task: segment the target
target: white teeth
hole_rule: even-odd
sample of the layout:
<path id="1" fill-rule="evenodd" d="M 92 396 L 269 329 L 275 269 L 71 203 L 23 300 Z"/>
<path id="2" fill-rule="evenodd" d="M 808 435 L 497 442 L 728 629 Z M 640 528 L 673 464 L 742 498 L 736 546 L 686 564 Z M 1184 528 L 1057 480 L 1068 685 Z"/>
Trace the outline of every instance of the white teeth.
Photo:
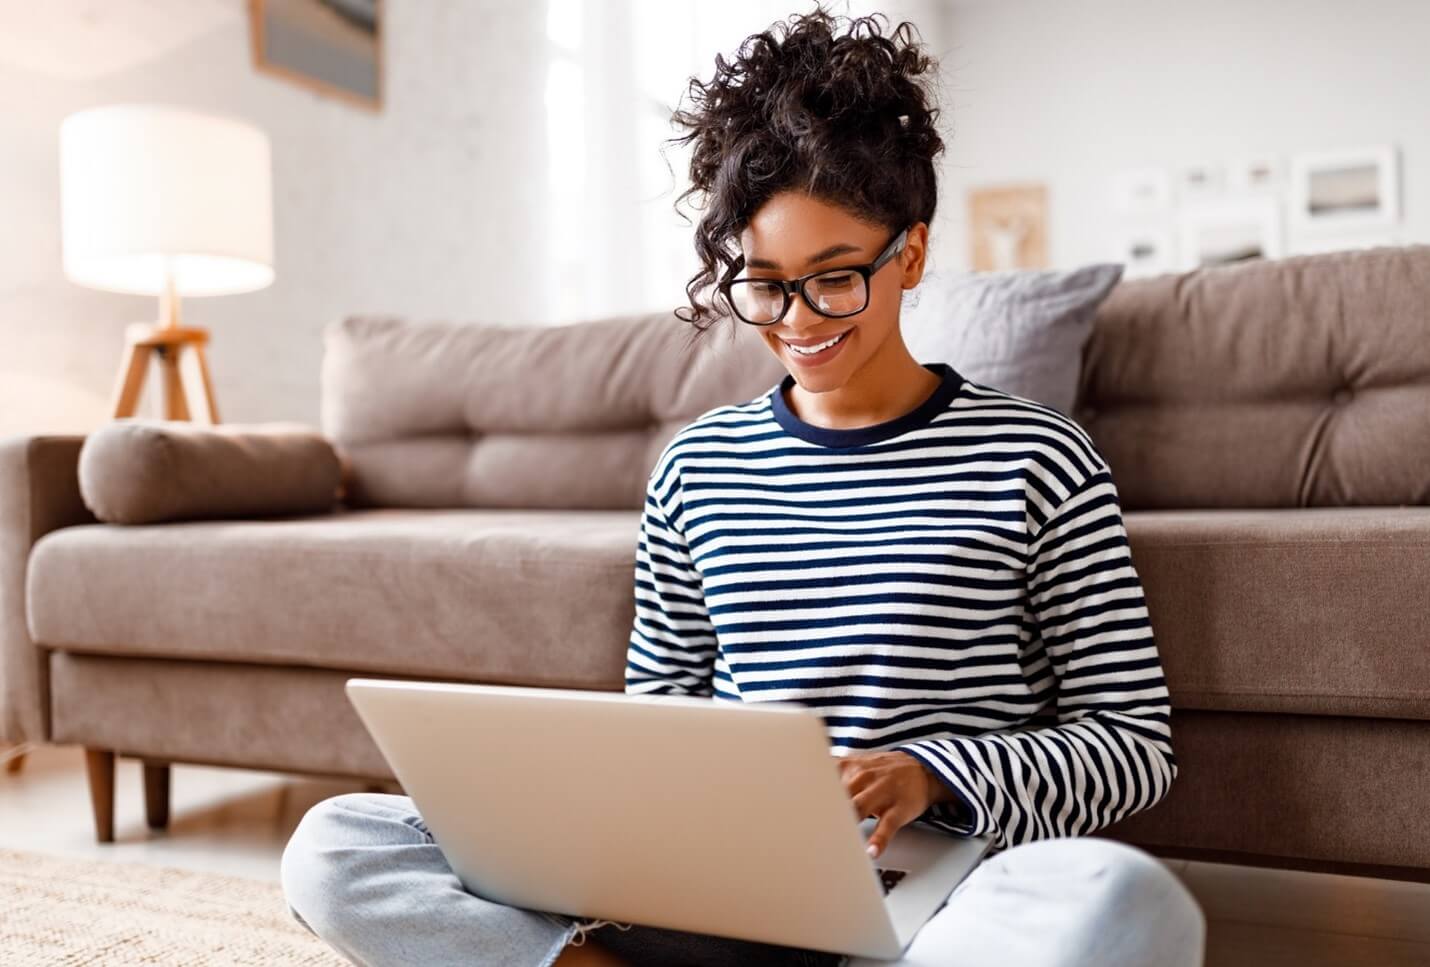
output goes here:
<path id="1" fill-rule="evenodd" d="M 796 347 L 788 343 L 785 344 L 793 351 L 805 355 L 812 355 L 832 345 L 840 340 L 846 334 L 841 334 L 823 343 L 813 346 L 804 348 Z"/>

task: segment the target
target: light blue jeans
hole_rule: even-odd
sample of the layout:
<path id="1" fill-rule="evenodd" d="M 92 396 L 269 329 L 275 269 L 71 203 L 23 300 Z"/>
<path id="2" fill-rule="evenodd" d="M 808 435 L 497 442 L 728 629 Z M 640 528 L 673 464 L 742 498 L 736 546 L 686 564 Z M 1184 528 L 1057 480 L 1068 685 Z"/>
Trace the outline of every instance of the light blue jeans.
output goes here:
<path id="1" fill-rule="evenodd" d="M 293 918 L 351 961 L 364 967 L 474 965 L 548 967 L 568 943 L 580 944 L 596 929 L 602 946 L 635 965 L 829 965 L 833 967 L 1082 967 L 1202 967 L 1205 935 L 1205 915 L 1181 882 L 1160 861 L 1136 847 L 1098 837 L 1053 838 L 1022 844 L 988 857 L 965 878 L 897 960 L 879 960 L 611 921 L 583 919 L 491 901 L 467 891 L 451 869 L 408 795 L 351 792 L 320 801 L 301 818 L 281 857 L 281 886 Z"/>

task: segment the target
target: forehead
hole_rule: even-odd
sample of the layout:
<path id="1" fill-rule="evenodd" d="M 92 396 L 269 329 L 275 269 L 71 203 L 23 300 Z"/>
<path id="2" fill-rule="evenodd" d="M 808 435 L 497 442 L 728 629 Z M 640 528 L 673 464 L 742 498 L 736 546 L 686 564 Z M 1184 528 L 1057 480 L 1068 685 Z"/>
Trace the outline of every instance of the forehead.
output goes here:
<path id="1" fill-rule="evenodd" d="M 754 214 L 740 234 L 739 241 L 747 264 L 773 263 L 775 267 L 790 269 L 809 265 L 818 255 L 828 259 L 840 254 L 869 251 L 883 239 L 883 229 L 860 219 L 847 211 L 800 193 L 786 192 L 772 197 Z"/>

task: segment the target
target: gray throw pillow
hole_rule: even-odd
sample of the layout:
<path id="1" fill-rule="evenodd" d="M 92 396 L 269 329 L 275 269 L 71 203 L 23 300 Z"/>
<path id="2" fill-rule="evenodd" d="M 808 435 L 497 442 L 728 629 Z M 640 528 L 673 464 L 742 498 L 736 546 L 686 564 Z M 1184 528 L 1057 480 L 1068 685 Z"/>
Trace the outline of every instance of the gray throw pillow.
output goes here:
<path id="1" fill-rule="evenodd" d="M 1070 415 L 1076 399 L 1084 344 L 1090 336 L 1095 311 L 1122 277 L 1124 266 L 1119 263 L 1099 263 L 1068 270 L 928 271 L 917 287 L 909 292 L 901 312 L 901 327 L 907 347 L 919 362 L 947 362 L 964 377 L 994 388 L 1043 403 Z"/>

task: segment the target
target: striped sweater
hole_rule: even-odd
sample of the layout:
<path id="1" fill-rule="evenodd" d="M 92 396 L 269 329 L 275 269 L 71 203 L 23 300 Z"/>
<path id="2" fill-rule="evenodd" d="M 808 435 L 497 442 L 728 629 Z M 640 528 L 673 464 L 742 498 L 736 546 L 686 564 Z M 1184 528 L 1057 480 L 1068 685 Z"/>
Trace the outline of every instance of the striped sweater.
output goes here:
<path id="1" fill-rule="evenodd" d="M 786 404 L 792 375 L 755 400 L 712 408 L 682 428 L 664 448 L 649 476 L 637 547 L 634 620 L 624 673 L 626 694 L 679 694 L 742 702 L 784 700 L 815 708 L 826 725 L 833 755 L 895 748 L 916 757 L 952 791 L 952 801 L 932 805 L 916 821 L 951 834 L 993 836 L 993 852 L 1044 837 L 1085 835 L 1161 800 L 1178 770 L 1170 738 L 1168 692 L 1110 472 L 1092 440 L 1075 421 L 1051 407 L 966 379 L 945 362 L 924 364 L 943 381 L 923 404 L 894 420 L 857 428 L 828 429 L 802 421 Z"/>

